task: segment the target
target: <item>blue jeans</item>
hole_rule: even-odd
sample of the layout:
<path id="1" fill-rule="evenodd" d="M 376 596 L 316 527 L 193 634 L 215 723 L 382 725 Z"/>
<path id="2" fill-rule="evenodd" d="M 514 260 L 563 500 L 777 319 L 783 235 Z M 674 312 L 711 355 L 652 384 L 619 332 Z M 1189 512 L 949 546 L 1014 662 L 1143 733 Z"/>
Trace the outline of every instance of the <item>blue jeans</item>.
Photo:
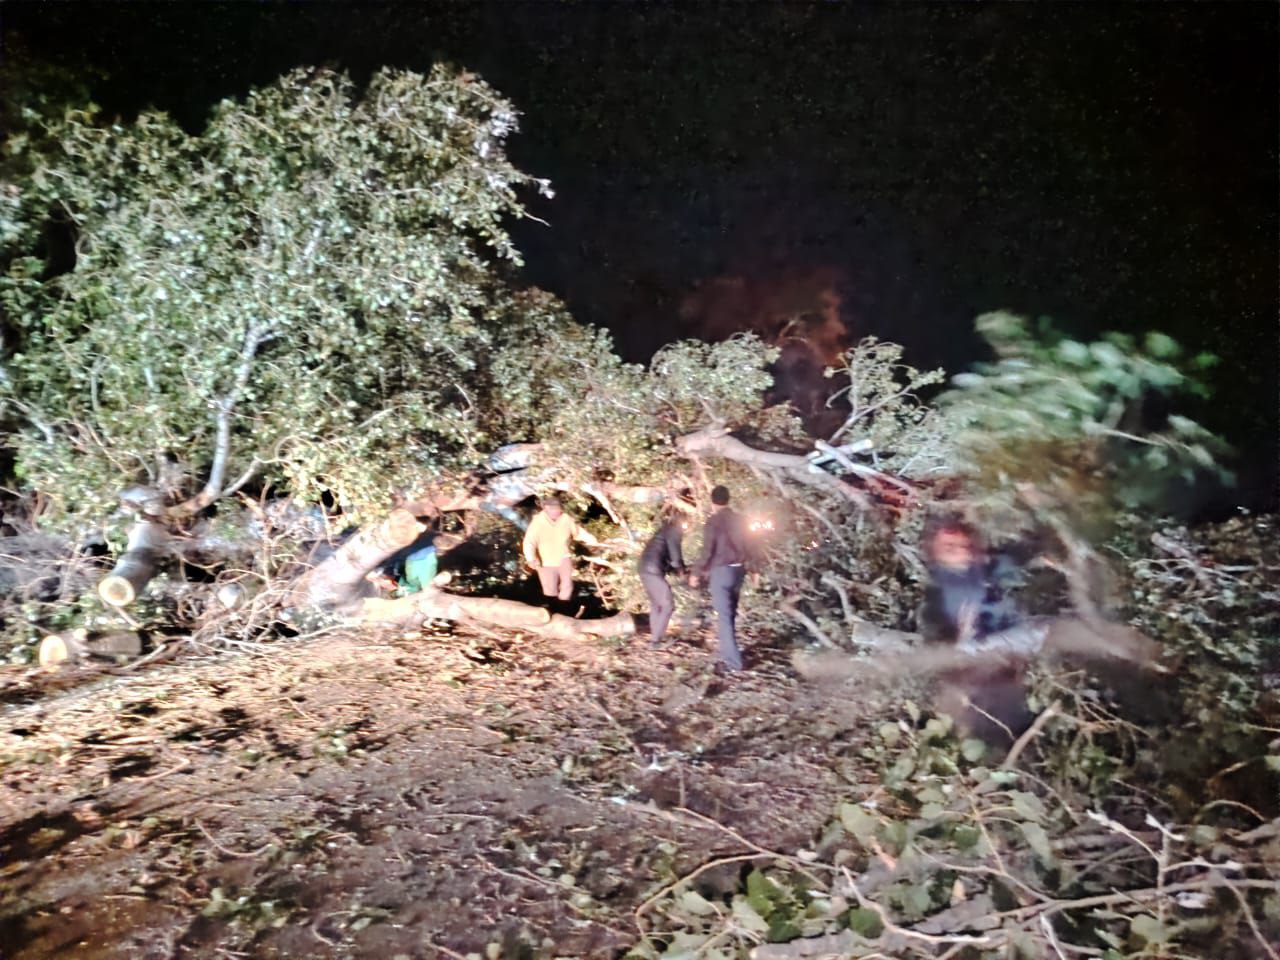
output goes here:
<path id="1" fill-rule="evenodd" d="M 709 572 L 708 585 L 712 603 L 717 615 L 718 653 L 720 660 L 733 670 L 741 670 L 744 664 L 736 640 L 736 613 L 746 568 L 739 566 L 714 566 Z"/>

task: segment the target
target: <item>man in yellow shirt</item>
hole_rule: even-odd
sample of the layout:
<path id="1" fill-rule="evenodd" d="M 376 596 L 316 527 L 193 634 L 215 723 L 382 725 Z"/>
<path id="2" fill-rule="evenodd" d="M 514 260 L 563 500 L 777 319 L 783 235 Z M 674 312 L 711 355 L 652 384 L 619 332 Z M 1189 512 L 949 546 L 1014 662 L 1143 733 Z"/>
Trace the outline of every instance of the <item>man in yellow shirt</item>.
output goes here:
<path id="1" fill-rule="evenodd" d="M 564 513 L 560 500 L 554 496 L 541 499 L 541 510 L 534 516 L 523 538 L 523 552 L 526 563 L 537 572 L 544 596 L 565 602 L 572 598 L 573 578 L 571 543 L 576 540 L 590 546 L 598 545 L 597 539 L 579 525 L 575 519 Z"/>

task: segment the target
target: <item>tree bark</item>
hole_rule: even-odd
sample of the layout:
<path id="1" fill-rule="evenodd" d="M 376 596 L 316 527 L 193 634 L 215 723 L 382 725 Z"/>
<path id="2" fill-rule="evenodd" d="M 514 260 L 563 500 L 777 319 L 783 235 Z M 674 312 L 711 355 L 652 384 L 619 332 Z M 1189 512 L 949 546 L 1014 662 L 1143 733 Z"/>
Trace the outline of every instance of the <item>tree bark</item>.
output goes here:
<path id="1" fill-rule="evenodd" d="M 872 505 L 869 499 L 854 487 L 840 478 L 816 466 L 804 455 L 761 450 L 751 447 L 729 434 L 728 429 L 722 426 L 711 426 L 677 438 L 675 444 L 678 451 L 687 457 L 710 456 L 726 459 L 751 467 L 780 472 L 795 482 L 837 495 L 864 509 L 869 509 Z"/>
<path id="2" fill-rule="evenodd" d="M 126 550 L 118 559 L 112 571 L 97 584 L 97 592 L 104 603 L 116 607 L 129 606 L 157 571 L 161 553 L 169 544 L 169 535 L 164 526 L 154 520 L 141 520 L 134 525 L 129 534 Z"/>
<path id="3" fill-rule="evenodd" d="M 240 478 L 228 486 L 224 486 L 231 451 L 232 419 L 236 406 L 248 385 L 259 348 L 275 336 L 272 327 L 259 327 L 251 322 L 247 326 L 243 337 L 239 360 L 229 391 L 214 403 L 215 438 L 212 464 L 205 487 L 196 495 L 168 510 L 169 515 L 175 517 L 191 516 L 218 500 L 233 493 L 249 481 L 260 465 L 255 457 Z"/>
<path id="4" fill-rule="evenodd" d="M 326 607 L 340 606 L 359 599 L 359 590 L 367 573 L 392 554 L 414 542 L 425 528 L 408 510 L 396 509 L 378 523 L 357 532 L 331 555 L 305 574 L 293 588 L 286 603 L 290 606 L 311 605 Z"/>
<path id="5" fill-rule="evenodd" d="M 591 636 L 631 635 L 635 633 L 635 621 L 629 613 L 593 620 L 581 620 L 561 615 L 553 615 L 543 608 L 505 599 L 465 596 L 446 593 L 437 589 L 429 589 L 406 597 L 365 599 L 353 612 L 353 621 L 365 626 L 389 626 L 413 630 L 432 618 L 462 623 L 471 622 L 502 629 L 519 630 L 557 639 L 571 640 Z"/>

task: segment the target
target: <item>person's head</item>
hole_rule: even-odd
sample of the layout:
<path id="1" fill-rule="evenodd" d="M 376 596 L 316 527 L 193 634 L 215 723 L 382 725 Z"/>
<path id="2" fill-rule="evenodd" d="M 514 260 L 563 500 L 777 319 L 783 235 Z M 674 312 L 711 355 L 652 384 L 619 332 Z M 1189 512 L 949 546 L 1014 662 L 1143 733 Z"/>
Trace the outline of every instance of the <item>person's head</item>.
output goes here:
<path id="1" fill-rule="evenodd" d="M 718 485 L 712 489 L 710 497 L 712 504 L 717 507 L 722 507 L 727 506 L 730 502 L 730 491 L 725 485 Z"/>
<path id="2" fill-rule="evenodd" d="M 551 520 L 555 521 L 562 515 L 563 511 L 562 503 L 558 497 L 551 496 L 543 498 L 540 502 L 541 507 L 543 511 Z"/>
<path id="3" fill-rule="evenodd" d="M 926 538 L 926 558 L 930 563 L 948 570 L 964 570 L 980 560 L 984 551 L 976 530 L 961 518 L 946 519 L 934 526 Z"/>
<path id="4" fill-rule="evenodd" d="M 686 487 L 665 500 L 659 512 L 659 524 L 678 523 L 682 530 L 689 530 L 689 519 L 696 512 L 691 493 Z"/>

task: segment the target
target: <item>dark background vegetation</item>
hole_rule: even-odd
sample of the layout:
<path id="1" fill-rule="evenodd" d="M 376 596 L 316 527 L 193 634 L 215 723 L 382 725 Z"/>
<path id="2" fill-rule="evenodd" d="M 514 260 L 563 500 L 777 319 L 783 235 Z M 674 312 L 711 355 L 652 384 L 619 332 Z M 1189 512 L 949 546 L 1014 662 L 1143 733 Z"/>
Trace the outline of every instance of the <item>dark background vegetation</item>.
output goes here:
<path id="1" fill-rule="evenodd" d="M 212 3 L 196 4 L 8 2 L 2 10 L 8 75 L 81 81 L 107 111 L 125 116 L 153 104 L 197 130 L 213 102 L 268 82 L 296 65 L 327 64 L 362 78 L 382 64 L 420 69 L 447 59 L 480 73 L 524 110 L 523 130 L 511 147 L 518 166 L 554 182 L 555 200 L 529 199 L 539 218 L 516 227 L 529 281 L 560 294 L 580 319 L 610 327 L 627 359 L 642 360 L 668 339 L 767 326 L 773 316 L 793 310 L 814 315 L 810 330 L 833 343 L 871 333 L 906 344 L 911 362 L 957 369 L 982 354 L 971 328 L 976 314 L 999 307 L 1051 317 L 1082 338 L 1106 329 L 1166 331 L 1193 349 L 1219 354 L 1214 399 L 1196 414 L 1241 450 L 1242 488 L 1195 498 L 1194 507 L 1220 511 L 1238 503 L 1275 508 L 1277 478 L 1278 136 L 1276 4 L 742 4 L 682 6 L 571 2 L 475 4 Z"/>

